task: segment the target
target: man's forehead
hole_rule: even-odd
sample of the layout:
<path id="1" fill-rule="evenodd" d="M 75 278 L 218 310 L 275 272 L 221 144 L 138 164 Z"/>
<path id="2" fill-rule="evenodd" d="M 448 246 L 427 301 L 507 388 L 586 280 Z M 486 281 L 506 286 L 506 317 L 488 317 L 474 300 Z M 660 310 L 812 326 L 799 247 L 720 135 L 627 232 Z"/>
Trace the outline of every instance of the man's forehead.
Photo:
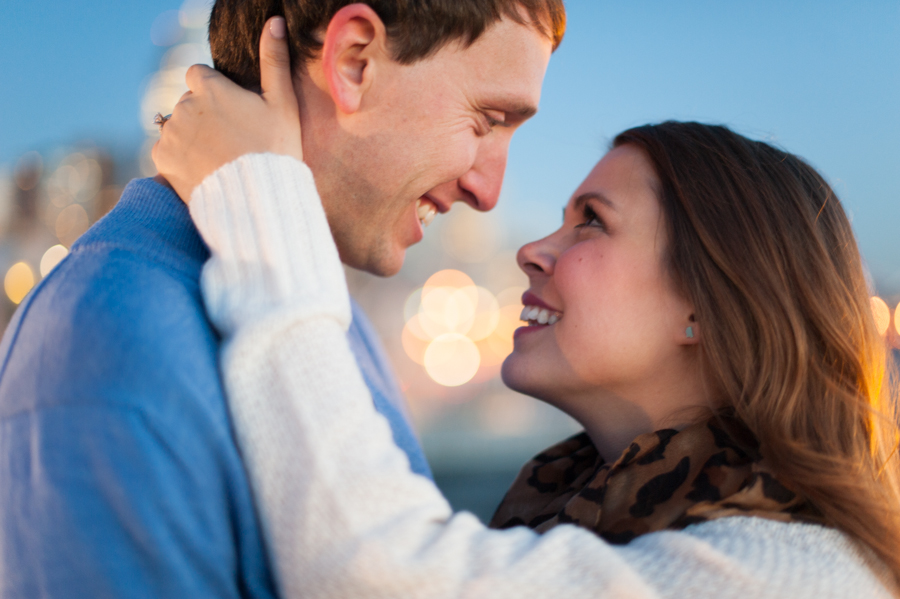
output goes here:
<path id="1" fill-rule="evenodd" d="M 487 31 L 469 47 L 452 53 L 448 58 L 457 62 L 457 68 L 464 79 L 474 85 L 482 103 L 493 104 L 511 114 L 525 118 L 535 115 L 540 94 L 540 90 L 552 50 L 552 44 L 550 40 L 532 27 L 511 22 L 500 23 Z"/>

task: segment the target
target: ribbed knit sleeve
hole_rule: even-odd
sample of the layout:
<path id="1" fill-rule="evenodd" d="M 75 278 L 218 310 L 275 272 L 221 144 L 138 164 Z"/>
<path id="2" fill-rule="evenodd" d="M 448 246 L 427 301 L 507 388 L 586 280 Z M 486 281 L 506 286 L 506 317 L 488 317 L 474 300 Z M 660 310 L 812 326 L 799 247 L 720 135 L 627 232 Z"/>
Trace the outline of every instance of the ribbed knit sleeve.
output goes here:
<path id="1" fill-rule="evenodd" d="M 326 216 L 316 192 L 312 173 L 306 165 L 286 156 L 268 155 L 242 158 L 205 179 L 195 191 L 189 206 L 192 218 L 213 253 L 201 277 L 207 309 L 214 324 L 226 335 L 234 334 L 238 326 L 288 311 L 296 318 L 331 318 L 345 330 L 349 327 L 352 316 L 346 283 L 336 247 L 332 239 Z M 278 203 L 271 198 L 283 198 Z"/>
<path id="2" fill-rule="evenodd" d="M 732 518 L 674 531 L 646 535 L 625 546 L 610 546 L 587 530 L 563 525 L 541 536 L 528 529 L 488 530 L 471 514 L 453 512 L 432 481 L 411 473 L 405 456 L 393 443 L 387 422 L 373 407 L 344 335 L 349 313 L 347 292 L 337 254 L 309 169 L 291 158 L 250 154 L 218 170 L 195 191 L 189 208 L 213 255 L 203 272 L 203 291 L 211 318 L 225 338 L 221 364 L 232 417 L 254 490 L 282 597 L 348 598 L 527 598 L 788 597 L 888 597 L 887 593 L 846 538 L 835 531 L 811 525 L 778 523 L 751 518 Z"/>

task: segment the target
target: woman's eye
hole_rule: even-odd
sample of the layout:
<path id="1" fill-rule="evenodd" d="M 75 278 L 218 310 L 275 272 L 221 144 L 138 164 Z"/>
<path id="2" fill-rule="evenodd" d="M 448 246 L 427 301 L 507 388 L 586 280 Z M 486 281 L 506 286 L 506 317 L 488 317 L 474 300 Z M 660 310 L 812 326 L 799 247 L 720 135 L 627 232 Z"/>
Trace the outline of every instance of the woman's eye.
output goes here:
<path id="1" fill-rule="evenodd" d="M 599 216 L 590 207 L 586 206 L 584 209 L 582 222 L 574 226 L 579 229 L 587 227 L 597 227 L 601 229 L 605 229 L 605 224 Z"/>

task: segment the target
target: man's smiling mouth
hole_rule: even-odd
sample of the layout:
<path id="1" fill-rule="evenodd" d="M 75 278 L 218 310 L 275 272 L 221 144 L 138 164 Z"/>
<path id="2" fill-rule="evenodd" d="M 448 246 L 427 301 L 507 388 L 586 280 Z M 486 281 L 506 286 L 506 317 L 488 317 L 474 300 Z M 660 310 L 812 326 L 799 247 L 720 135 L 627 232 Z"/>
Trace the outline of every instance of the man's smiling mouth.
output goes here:
<path id="1" fill-rule="evenodd" d="M 417 215 L 423 227 L 428 227 L 434 219 L 438 211 L 436 205 L 429 200 L 421 198 L 417 202 Z"/>

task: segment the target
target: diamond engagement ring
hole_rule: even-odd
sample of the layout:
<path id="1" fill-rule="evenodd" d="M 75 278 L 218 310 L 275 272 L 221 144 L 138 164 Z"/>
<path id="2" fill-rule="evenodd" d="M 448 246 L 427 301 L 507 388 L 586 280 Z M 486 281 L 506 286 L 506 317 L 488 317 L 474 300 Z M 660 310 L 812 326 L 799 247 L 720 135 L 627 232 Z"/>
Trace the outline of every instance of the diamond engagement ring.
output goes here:
<path id="1" fill-rule="evenodd" d="M 165 124 L 172 116 L 171 114 L 164 116 L 160 113 L 157 113 L 155 116 L 153 121 L 159 128 L 160 133 L 161 133 Z"/>

